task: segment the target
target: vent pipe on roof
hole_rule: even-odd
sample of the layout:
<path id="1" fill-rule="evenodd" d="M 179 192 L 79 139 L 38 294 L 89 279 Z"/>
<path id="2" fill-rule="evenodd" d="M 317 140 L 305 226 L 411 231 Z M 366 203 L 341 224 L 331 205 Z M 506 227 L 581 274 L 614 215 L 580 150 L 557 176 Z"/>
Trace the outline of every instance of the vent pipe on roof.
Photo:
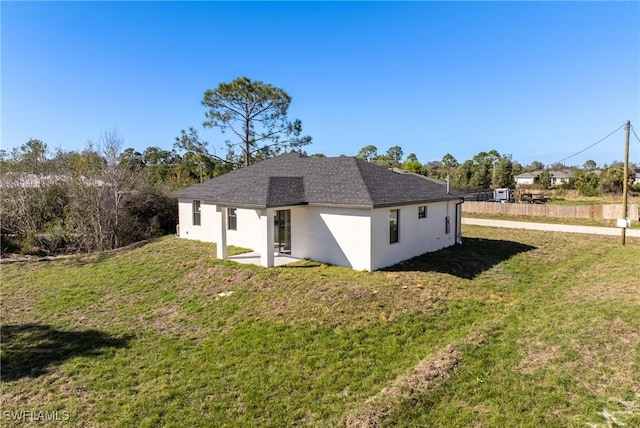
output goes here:
<path id="1" fill-rule="evenodd" d="M 446 193 L 449 194 L 450 194 L 450 178 L 449 174 L 447 174 L 446 179 Z"/>

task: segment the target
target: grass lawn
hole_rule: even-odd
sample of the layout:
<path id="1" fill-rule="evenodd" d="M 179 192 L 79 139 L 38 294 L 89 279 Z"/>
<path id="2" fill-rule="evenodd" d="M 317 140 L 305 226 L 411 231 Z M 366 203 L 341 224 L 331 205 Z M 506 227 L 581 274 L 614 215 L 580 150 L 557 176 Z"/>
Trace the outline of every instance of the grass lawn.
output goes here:
<path id="1" fill-rule="evenodd" d="M 640 240 L 631 237 L 623 248 L 618 238 L 464 226 L 464 245 L 428 254 L 383 271 L 368 273 L 306 261 L 273 270 L 215 260 L 215 245 L 168 237 L 131 249 L 63 260 L 6 265 L 2 267 L 2 361 L 0 426 L 25 426 L 25 417 L 38 426 L 178 427 L 191 426 L 435 426 L 550 426 L 640 426 Z M 41 423 L 46 417 L 60 420 Z"/>

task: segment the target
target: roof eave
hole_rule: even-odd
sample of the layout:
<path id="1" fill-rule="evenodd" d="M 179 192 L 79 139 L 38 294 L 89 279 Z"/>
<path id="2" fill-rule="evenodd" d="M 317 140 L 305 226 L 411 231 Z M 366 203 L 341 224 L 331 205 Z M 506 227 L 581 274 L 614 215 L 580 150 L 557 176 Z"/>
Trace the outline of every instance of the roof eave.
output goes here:
<path id="1" fill-rule="evenodd" d="M 305 206 L 309 204 L 306 202 L 294 202 L 292 203 L 272 204 L 268 204 L 264 207 L 267 208 L 277 208 L 290 207 Z"/>
<path id="2" fill-rule="evenodd" d="M 306 202 L 292 202 L 273 204 L 251 204 L 234 202 L 224 201 L 219 201 L 202 196 L 192 195 L 184 195 L 179 198 L 186 199 L 190 199 L 201 200 L 214 205 L 221 207 L 232 208 L 255 209 L 278 208 L 287 207 L 304 206 L 309 204 Z"/>
<path id="3" fill-rule="evenodd" d="M 397 202 L 378 204 L 373 205 L 373 208 L 386 208 L 396 206 L 404 206 L 411 205 L 426 204 L 440 202 L 458 200 L 464 202 L 464 197 L 460 196 L 455 196 L 451 195 L 453 196 L 424 200 L 420 200 L 404 202 Z"/>
<path id="4" fill-rule="evenodd" d="M 374 207 L 372 204 L 348 204 L 332 203 L 328 203 L 317 202 L 313 203 L 309 203 L 308 205 L 311 206 L 323 207 L 340 208 L 344 208 L 365 209 L 370 209 Z"/>

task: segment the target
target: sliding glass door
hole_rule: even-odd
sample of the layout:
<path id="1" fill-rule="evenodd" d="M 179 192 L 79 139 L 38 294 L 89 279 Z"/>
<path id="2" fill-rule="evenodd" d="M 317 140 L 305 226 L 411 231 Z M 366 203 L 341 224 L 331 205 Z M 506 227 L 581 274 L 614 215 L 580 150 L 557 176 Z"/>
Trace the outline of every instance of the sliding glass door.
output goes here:
<path id="1" fill-rule="evenodd" d="M 276 210 L 274 214 L 274 246 L 276 252 L 281 253 L 291 254 L 291 210 L 287 209 L 288 210 Z"/>

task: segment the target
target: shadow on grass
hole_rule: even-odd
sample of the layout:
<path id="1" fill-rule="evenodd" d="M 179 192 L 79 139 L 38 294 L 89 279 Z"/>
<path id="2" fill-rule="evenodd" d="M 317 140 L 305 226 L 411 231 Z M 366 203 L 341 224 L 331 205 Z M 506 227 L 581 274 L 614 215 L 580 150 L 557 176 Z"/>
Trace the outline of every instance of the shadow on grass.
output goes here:
<path id="1" fill-rule="evenodd" d="M 471 279 L 518 254 L 530 251 L 537 247 L 511 241 L 473 238 L 463 238 L 463 244 L 450 247 L 434 252 L 421 255 L 381 270 L 394 272 L 403 271 L 413 271 L 445 273 L 466 279 Z"/>
<path id="2" fill-rule="evenodd" d="M 324 265 L 328 266 L 332 266 L 331 265 L 310 260 L 306 259 L 301 259 L 303 260 L 298 261 L 288 264 L 280 266 L 279 265 L 279 269 L 306 268 L 316 268 Z"/>
<path id="3" fill-rule="evenodd" d="M 118 338 L 98 330 L 70 331 L 58 330 L 48 325 L 34 324 L 23 324 L 19 325 L 4 325 L 0 327 L 0 331 L 2 343 L 1 364 L 1 381 L 5 382 L 18 380 L 25 377 L 35 378 L 47 373 L 51 367 L 75 356 L 96 356 L 102 354 L 109 348 L 120 348 L 128 346 L 130 337 Z"/>

